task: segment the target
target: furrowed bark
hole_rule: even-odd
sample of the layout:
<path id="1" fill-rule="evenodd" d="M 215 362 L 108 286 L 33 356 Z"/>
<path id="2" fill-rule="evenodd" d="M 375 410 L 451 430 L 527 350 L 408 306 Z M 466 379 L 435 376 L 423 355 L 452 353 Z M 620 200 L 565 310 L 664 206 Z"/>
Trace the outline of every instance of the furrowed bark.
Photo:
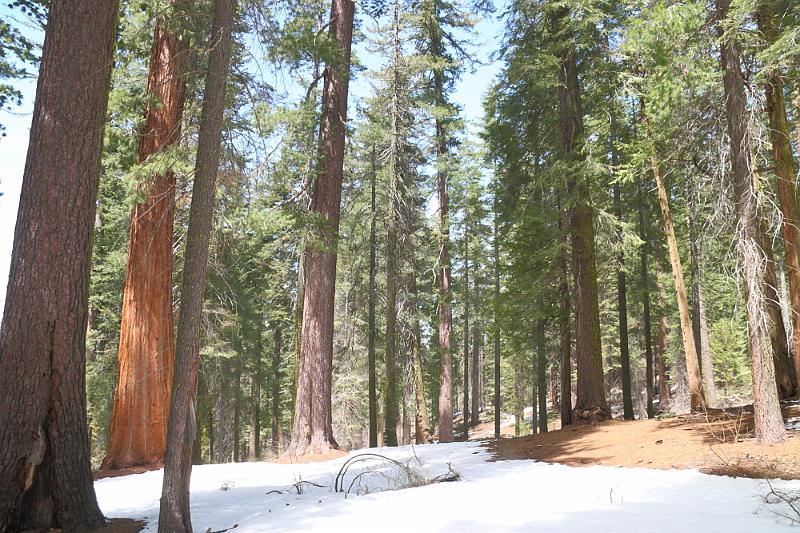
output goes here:
<path id="1" fill-rule="evenodd" d="M 119 3 L 106 0 L 51 0 L 49 7 L 11 259 L 7 292 L 0 334 L 0 451 L 0 531 L 45 530 L 88 531 L 103 525 L 104 519 L 96 501 L 90 463 L 90 450 L 86 414 L 85 367 L 91 244 L 101 166 L 101 156 Z"/>
<path id="2" fill-rule="evenodd" d="M 127 267 L 122 304 L 119 353 L 119 378 L 116 386 L 110 437 L 101 469 L 118 469 L 164 462 L 174 355 L 173 320 L 173 224 L 175 204 L 175 174 L 170 170 L 150 176 L 144 187 L 145 201 L 135 204 L 131 217 Z M 154 41 L 150 58 L 147 90 L 155 103 L 145 111 L 146 120 L 138 145 L 138 161 L 143 164 L 152 156 L 169 148 L 180 140 L 181 124 L 185 95 L 185 66 L 188 44 L 162 20 L 156 24 Z M 185 4 L 185 0 L 170 0 L 170 7 L 175 11 Z"/>
<path id="3" fill-rule="evenodd" d="M 786 436 L 778 400 L 773 356 L 770 338 L 770 318 L 765 308 L 766 288 L 765 277 L 767 262 L 763 247 L 765 239 L 762 230 L 758 195 L 750 155 L 750 132 L 748 127 L 745 83 L 741 69 L 740 47 L 733 33 L 724 31 L 723 26 L 730 4 L 730 0 L 716 0 L 718 30 L 721 40 L 721 57 L 732 165 L 735 208 L 738 224 L 737 247 L 740 258 L 745 297 L 749 343 L 752 366 L 754 421 L 756 438 L 759 442 L 772 443 L 784 441 Z"/>
<path id="4" fill-rule="evenodd" d="M 337 257 L 336 253 L 340 214 L 347 113 L 347 102 L 355 4 L 352 0 L 332 0 L 329 33 L 331 41 L 337 43 L 340 53 L 336 61 L 327 66 L 323 93 L 322 120 L 320 131 L 322 150 L 321 168 L 316 180 L 312 208 L 324 225 L 318 236 L 320 242 L 311 244 L 305 249 L 304 296 L 299 371 L 296 391 L 294 421 L 291 442 L 286 453 L 292 455 L 323 453 L 339 447 L 333 436 L 331 401 L 335 283 Z"/>

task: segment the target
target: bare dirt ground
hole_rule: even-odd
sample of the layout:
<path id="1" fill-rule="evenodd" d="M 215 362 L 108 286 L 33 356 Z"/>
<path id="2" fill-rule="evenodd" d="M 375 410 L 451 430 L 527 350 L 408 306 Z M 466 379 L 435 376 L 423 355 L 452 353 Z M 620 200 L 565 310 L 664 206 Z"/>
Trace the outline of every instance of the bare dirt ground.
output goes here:
<path id="1" fill-rule="evenodd" d="M 789 431 L 787 442 L 771 445 L 757 444 L 752 433 L 753 418 L 751 406 L 724 410 L 711 410 L 705 413 L 679 416 L 673 418 L 631 421 L 612 420 L 592 425 L 578 426 L 528 436 L 491 441 L 487 447 L 495 453 L 498 460 L 515 459 L 533 459 L 576 466 L 598 465 L 663 469 L 680 469 L 695 468 L 710 474 L 762 478 L 800 479 L 800 431 Z M 784 416 L 791 419 L 800 416 L 800 407 L 795 405 L 784 409 Z"/>

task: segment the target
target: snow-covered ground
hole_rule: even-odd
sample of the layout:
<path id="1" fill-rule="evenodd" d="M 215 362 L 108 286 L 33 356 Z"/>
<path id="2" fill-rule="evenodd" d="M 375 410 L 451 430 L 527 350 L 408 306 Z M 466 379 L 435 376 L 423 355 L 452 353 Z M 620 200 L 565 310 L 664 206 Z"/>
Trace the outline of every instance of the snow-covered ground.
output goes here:
<path id="1" fill-rule="evenodd" d="M 192 478 L 192 515 L 195 532 L 218 531 L 237 525 L 236 533 L 269 531 L 372 532 L 559 532 L 648 532 L 652 531 L 750 533 L 790 531 L 791 521 L 780 516 L 792 514 L 786 506 L 765 503 L 764 497 L 770 490 L 765 481 L 711 476 L 692 470 L 665 471 L 597 466 L 580 468 L 529 461 L 490 462 L 491 455 L 476 443 L 458 443 L 357 451 L 334 461 L 305 464 L 242 463 L 194 467 Z M 95 485 L 101 508 L 107 517 L 127 517 L 148 520 L 150 530 L 156 530 L 162 470 L 143 474 L 99 480 Z M 402 468 L 380 460 L 357 463 L 349 470 L 342 484 L 351 494 L 333 492 L 335 477 L 346 460 L 367 451 L 392 457 L 428 479 L 449 472 L 448 462 L 463 479 L 401 490 L 385 490 L 408 482 Z M 772 482 L 775 489 L 800 491 L 800 482 Z"/>

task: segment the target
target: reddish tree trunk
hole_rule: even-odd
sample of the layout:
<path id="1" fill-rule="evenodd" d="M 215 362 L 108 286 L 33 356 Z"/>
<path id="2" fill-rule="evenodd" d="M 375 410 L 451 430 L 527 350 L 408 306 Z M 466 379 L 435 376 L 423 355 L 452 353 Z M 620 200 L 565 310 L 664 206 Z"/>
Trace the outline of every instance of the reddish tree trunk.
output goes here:
<path id="1" fill-rule="evenodd" d="M 776 375 L 781 396 L 785 399 L 795 394 L 800 383 L 800 210 L 798 206 L 796 179 L 797 171 L 792 151 L 790 134 L 785 103 L 783 78 L 779 72 L 770 77 L 764 85 L 766 108 L 770 126 L 769 131 L 775 168 L 778 179 L 778 193 L 782 216 L 781 226 L 783 237 L 791 307 L 791 318 L 793 325 L 794 369 L 791 368 L 791 361 L 784 360 L 785 355 L 776 353 Z M 777 38 L 775 24 L 774 4 L 770 1 L 764 1 L 759 4 L 757 16 L 758 25 L 768 44 L 774 43 Z M 800 134 L 800 120 L 796 116 L 795 120 L 798 124 L 798 134 Z M 791 384 L 792 390 L 787 390 L 787 376 Z"/>
<path id="2" fill-rule="evenodd" d="M 333 436 L 331 404 L 334 304 L 337 255 L 336 251 L 340 213 L 345 145 L 348 88 L 355 4 L 352 0 L 332 0 L 329 34 L 332 42 L 338 43 L 341 55 L 335 63 L 326 67 L 321 128 L 322 150 L 321 172 L 317 177 L 312 208 L 325 224 L 318 243 L 312 243 L 305 253 L 305 280 L 299 373 L 296 394 L 293 433 L 287 454 L 324 453 L 338 446 Z"/>
<path id="3" fill-rule="evenodd" d="M 123 297 L 119 353 L 119 379 L 116 387 L 109 443 L 101 469 L 117 469 L 164 462 L 174 350 L 172 300 L 173 278 L 173 223 L 175 200 L 175 176 L 172 171 L 153 176 L 143 189 L 147 199 L 133 208 L 128 249 L 128 262 Z M 184 66 L 187 44 L 159 23 L 156 27 L 148 74 L 148 92 L 158 104 L 147 109 L 145 126 L 139 142 L 138 157 L 140 163 L 179 141 L 185 91 Z M 179 4 L 178 0 L 172 0 L 172 6 Z"/>
<path id="4" fill-rule="evenodd" d="M 439 251 L 437 265 L 439 334 L 440 363 L 438 412 L 439 420 L 439 442 L 453 442 L 453 358 L 451 337 L 453 328 L 452 321 L 451 290 L 452 280 L 449 250 L 450 244 L 448 173 L 444 166 L 448 151 L 446 127 L 443 118 L 436 116 L 436 130 L 437 188 L 439 208 Z M 439 70 L 434 70 L 434 79 L 437 103 L 440 107 L 446 105 L 444 94 L 444 74 Z M 433 39 L 431 45 L 433 56 L 441 56 L 442 44 L 440 40 Z"/>
<path id="5" fill-rule="evenodd" d="M 118 2 L 103 0 L 52 0 L 50 4 L 21 193 L 0 340 L 0 531 L 61 528 L 68 531 L 87 531 L 102 525 L 104 520 L 96 500 L 90 466 L 90 451 L 86 416 L 85 367 L 90 252 L 99 179 L 101 150 L 108 97 Z"/>

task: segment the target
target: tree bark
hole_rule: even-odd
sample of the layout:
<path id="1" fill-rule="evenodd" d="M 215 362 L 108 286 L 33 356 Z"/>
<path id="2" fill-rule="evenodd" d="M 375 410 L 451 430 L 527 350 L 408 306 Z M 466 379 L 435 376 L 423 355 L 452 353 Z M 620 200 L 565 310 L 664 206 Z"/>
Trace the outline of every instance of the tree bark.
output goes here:
<path id="1" fill-rule="evenodd" d="M 740 257 L 745 296 L 749 343 L 752 366 L 754 420 L 756 439 L 760 442 L 771 443 L 785 441 L 786 435 L 778 400 L 773 355 L 769 337 L 770 319 L 765 309 L 766 287 L 765 279 L 766 259 L 763 248 L 765 238 L 762 232 L 759 200 L 750 157 L 750 133 L 747 122 L 747 99 L 744 79 L 741 71 L 739 46 L 734 35 L 725 35 L 722 26 L 730 5 L 730 0 L 716 0 L 718 29 L 721 40 L 721 58 L 733 174 L 733 184 L 737 222 L 737 247 Z"/>
<path id="2" fill-rule="evenodd" d="M 784 244 L 785 258 L 790 287 L 791 317 L 793 327 L 794 371 L 793 390 L 788 392 L 778 384 L 783 399 L 798 393 L 796 388 L 800 381 L 800 210 L 798 206 L 798 193 L 796 183 L 797 169 L 792 151 L 791 140 L 784 97 L 784 85 L 781 73 L 777 71 L 764 85 L 766 110 L 769 120 L 769 133 L 772 146 L 773 159 L 777 175 L 778 193 L 782 217 L 781 226 Z M 760 2 L 756 18 L 767 45 L 774 43 L 777 37 L 775 25 L 774 0 L 765 0 Z M 776 366 L 776 372 L 789 365 L 781 361 Z M 782 354 L 776 354 L 776 358 L 780 358 Z"/>
<path id="3" fill-rule="evenodd" d="M 401 143 L 400 77 L 399 6 L 395 0 L 393 11 L 391 77 L 391 87 L 392 93 L 390 105 L 391 123 L 391 132 L 389 152 L 388 212 L 386 254 L 386 336 L 385 340 L 386 390 L 384 408 L 386 435 L 386 445 L 391 446 L 398 446 L 397 426 L 399 417 L 398 410 L 397 356 L 398 351 L 397 330 L 397 306 L 398 282 L 397 237 L 399 215 L 400 173 L 402 172 Z"/>
<path id="4" fill-rule="evenodd" d="M 201 115 L 195 170 L 195 177 L 190 211 L 175 359 L 175 373 L 170 404 L 169 425 L 159 518 L 159 532 L 179 533 L 192 531 L 189 503 L 189 490 L 192 467 L 192 445 L 197 431 L 196 410 L 197 379 L 199 364 L 199 341 L 208 259 L 208 250 L 213 218 L 213 206 L 221 147 L 221 133 L 225 102 L 225 91 L 230 59 L 231 35 L 237 0 L 215 0 L 210 45 L 208 71 Z"/>
<path id="5" fill-rule="evenodd" d="M 646 385 L 646 409 L 648 418 L 653 418 L 655 414 L 653 403 L 654 381 L 654 371 L 652 341 L 649 270 L 648 265 L 648 240 L 644 207 L 644 198 L 642 192 L 641 179 L 637 178 L 637 191 L 639 222 L 639 236 L 642 242 L 640 249 L 640 280 L 642 287 L 643 315 L 644 347 L 645 353 L 646 375 L 645 379 Z"/>
<path id="6" fill-rule="evenodd" d="M 102 0 L 51 0 L 49 8 L 15 234 L 0 339 L 0 457 L 0 531 L 60 528 L 70 531 L 86 531 L 102 526 L 104 521 L 96 500 L 90 465 L 85 386 L 86 337 L 91 245 L 101 167 L 100 163 L 119 2 Z"/>
<path id="7" fill-rule="evenodd" d="M 671 216 L 669 202 L 662 174 L 660 169 L 655 141 L 652 137 L 648 117 L 645 106 L 644 99 L 640 99 L 642 117 L 649 139 L 651 154 L 651 166 L 654 177 L 666 235 L 673 279 L 675 285 L 676 297 L 679 313 L 682 344 L 686 365 L 691 411 L 700 411 L 706 409 L 706 400 L 698 357 L 693 336 L 691 319 L 685 282 L 682 269 L 681 260 Z"/>
<path id="8" fill-rule="evenodd" d="M 579 423 L 600 421 L 610 418 L 611 414 L 605 397 L 600 332 L 597 279 L 592 206 L 589 184 L 580 174 L 578 167 L 584 158 L 582 152 L 584 127 L 575 52 L 569 45 L 574 39 L 572 35 L 562 36 L 556 53 L 559 61 L 557 88 L 564 154 L 574 167 L 566 178 L 567 190 L 571 203 L 569 219 L 572 249 L 573 273 L 576 289 L 575 305 L 577 366 L 577 401 L 573 413 L 573 421 Z M 566 31 L 561 28 L 561 20 L 570 15 L 566 8 L 559 8 L 552 18 L 553 34 L 558 35 Z"/>
<path id="9" fill-rule="evenodd" d="M 101 469 L 118 469 L 149 464 L 161 464 L 164 460 L 174 353 L 172 292 L 173 288 L 173 223 L 175 203 L 175 174 L 170 170 L 152 176 L 144 187 L 146 201 L 135 204 L 131 217 L 127 269 L 124 287 L 120 329 L 119 362 L 119 379 L 116 387 L 110 437 Z M 164 22 L 157 22 L 149 64 L 148 93 L 156 103 L 146 110 L 146 119 L 138 147 L 138 161 L 143 164 L 152 156 L 174 145 L 180 140 L 181 124 L 185 95 L 185 64 L 188 45 L 177 32 L 168 30 Z M 184 0 L 170 0 L 171 7 L 177 10 Z"/>
<path id="10" fill-rule="evenodd" d="M 370 176 L 371 192 L 371 203 L 369 249 L 369 290 L 368 313 L 368 399 L 369 421 L 369 447 L 378 447 L 378 425 L 376 362 L 376 300 L 377 296 L 376 283 L 376 220 L 377 216 L 376 201 L 376 156 L 375 149 L 373 145 L 370 155 L 371 172 Z"/>
<path id="11" fill-rule="evenodd" d="M 440 357 L 440 368 L 438 413 L 440 442 L 453 442 L 453 410 L 452 406 L 453 366 L 451 342 L 452 326 L 451 287 L 451 272 L 449 250 L 450 243 L 448 186 L 448 173 L 442 166 L 447 155 L 447 143 L 445 129 L 442 120 L 437 118 L 436 129 L 437 159 L 439 166 L 437 173 L 439 209 L 439 247 L 437 271 L 438 285 L 439 343 Z M 443 80 L 438 89 L 443 92 Z"/>
<path id="12" fill-rule="evenodd" d="M 775 379 L 780 399 L 788 399 L 794 395 L 795 387 L 794 380 L 795 376 L 789 349 L 788 337 L 784 321 L 777 275 L 772 240 L 768 234 L 767 223 L 763 216 L 761 222 L 761 229 L 763 237 L 762 246 L 766 259 L 764 276 L 765 280 L 766 299 L 765 304 L 767 313 L 769 317 L 769 333 L 772 349 L 775 372 Z"/>
<path id="13" fill-rule="evenodd" d="M 323 96 L 321 133 L 322 145 L 321 171 L 317 177 L 312 208 L 326 226 L 318 236 L 320 241 L 305 251 L 305 279 L 300 366 L 296 394 L 292 438 L 287 453 L 293 455 L 324 453 L 338 446 L 333 436 L 331 402 L 334 306 L 339 219 L 340 215 L 347 112 L 347 101 L 355 4 L 352 0 L 332 0 L 329 33 L 331 41 L 337 44 L 341 55 L 326 68 Z"/>

